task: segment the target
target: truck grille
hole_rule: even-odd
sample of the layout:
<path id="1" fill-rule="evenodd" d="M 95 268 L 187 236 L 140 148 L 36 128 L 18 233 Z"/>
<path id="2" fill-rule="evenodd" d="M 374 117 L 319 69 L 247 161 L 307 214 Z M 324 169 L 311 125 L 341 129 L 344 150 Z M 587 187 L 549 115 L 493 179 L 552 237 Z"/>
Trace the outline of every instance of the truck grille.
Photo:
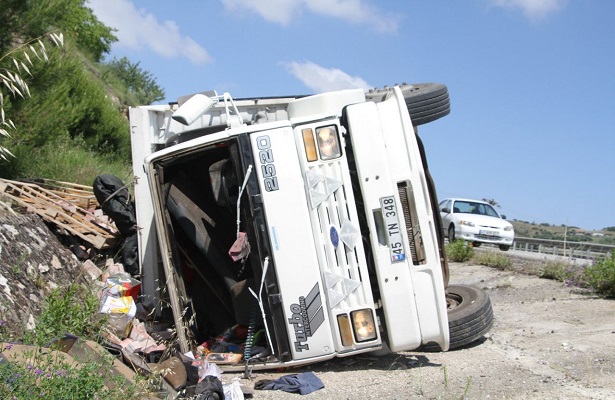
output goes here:
<path id="1" fill-rule="evenodd" d="M 425 251 L 417 214 L 415 200 L 410 182 L 406 181 L 398 183 L 398 191 L 404 216 L 405 225 L 406 227 L 413 264 L 418 265 L 425 263 Z"/>
<path id="2" fill-rule="evenodd" d="M 367 302 L 365 294 L 369 283 L 362 278 L 361 269 L 366 271 L 365 258 L 358 222 L 357 212 L 354 208 L 354 201 L 349 173 L 346 164 L 342 160 L 315 165 L 310 165 L 306 175 L 306 182 L 310 200 L 312 221 L 323 280 L 326 287 L 330 310 L 354 308 L 365 306 L 372 307 Z"/>

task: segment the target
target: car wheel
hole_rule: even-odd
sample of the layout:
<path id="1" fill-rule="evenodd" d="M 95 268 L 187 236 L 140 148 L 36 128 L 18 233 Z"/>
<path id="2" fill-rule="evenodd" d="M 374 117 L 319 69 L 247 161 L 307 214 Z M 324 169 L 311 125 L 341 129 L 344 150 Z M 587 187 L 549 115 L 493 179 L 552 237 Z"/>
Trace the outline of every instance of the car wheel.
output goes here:
<path id="1" fill-rule="evenodd" d="M 473 241 L 472 246 L 478 248 L 476 247 L 480 247 L 482 243 L 478 242 L 474 242 Z"/>
<path id="2" fill-rule="evenodd" d="M 414 126 L 419 126 L 434 121 L 447 115 L 450 113 L 450 101 L 447 86 L 442 84 L 435 83 L 408 84 L 404 83 L 399 86 L 403 95 Z M 378 102 L 384 101 L 387 97 L 392 88 L 388 87 L 378 89 L 372 89 L 366 93 L 366 99 L 371 101 Z"/>
<path id="3" fill-rule="evenodd" d="M 508 245 L 499 245 L 499 249 L 502 251 L 508 251 L 510 248 L 510 246 Z"/>
<path id="4" fill-rule="evenodd" d="M 493 310 L 489 297 L 485 291 L 474 287 L 462 285 L 449 285 L 446 296 L 448 313 L 449 327 L 449 350 L 460 348 L 473 342 L 485 335 L 490 329 L 493 323 Z M 423 351 L 440 351 L 440 346 L 434 343 L 430 343 L 420 347 L 418 350 Z"/>
<path id="5" fill-rule="evenodd" d="M 452 223 L 449 227 L 448 231 L 448 235 L 449 243 L 451 243 L 455 241 L 456 240 L 455 235 L 455 228 L 453 224 Z"/>

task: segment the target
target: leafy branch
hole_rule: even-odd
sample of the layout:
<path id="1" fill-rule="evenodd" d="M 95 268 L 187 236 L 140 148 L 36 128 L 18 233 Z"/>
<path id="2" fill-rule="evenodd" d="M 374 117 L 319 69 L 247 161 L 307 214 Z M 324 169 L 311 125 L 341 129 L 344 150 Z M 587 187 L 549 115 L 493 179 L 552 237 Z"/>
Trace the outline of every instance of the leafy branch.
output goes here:
<path id="1" fill-rule="evenodd" d="M 0 89 L 5 86 L 13 98 L 20 98 L 30 97 L 30 90 L 28 84 L 21 76 L 25 74 L 31 76 L 30 67 L 34 66 L 33 59 L 42 62 L 48 62 L 49 60 L 43 39 L 49 39 L 57 47 L 62 47 L 64 43 L 64 39 L 62 33 L 57 33 L 51 32 L 30 40 L 10 51 L 7 54 L 0 56 L 0 64 L 10 59 L 14 68 L 4 67 L 0 67 Z M 10 137 L 9 129 L 17 130 L 12 120 L 5 115 L 4 102 L 4 94 L 0 90 L 0 136 Z M 0 158 L 8 161 L 8 156 L 15 157 L 8 148 L 0 145 Z"/>

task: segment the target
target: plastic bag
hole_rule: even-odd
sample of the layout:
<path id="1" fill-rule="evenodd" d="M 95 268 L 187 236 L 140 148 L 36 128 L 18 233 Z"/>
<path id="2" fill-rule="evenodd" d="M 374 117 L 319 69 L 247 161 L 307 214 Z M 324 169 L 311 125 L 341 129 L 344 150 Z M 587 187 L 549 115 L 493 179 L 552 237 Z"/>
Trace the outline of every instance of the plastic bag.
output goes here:
<path id="1" fill-rule="evenodd" d="M 234 378 L 231 383 L 223 385 L 224 388 L 225 400 L 244 400 L 244 396 L 240 386 L 239 378 Z"/>

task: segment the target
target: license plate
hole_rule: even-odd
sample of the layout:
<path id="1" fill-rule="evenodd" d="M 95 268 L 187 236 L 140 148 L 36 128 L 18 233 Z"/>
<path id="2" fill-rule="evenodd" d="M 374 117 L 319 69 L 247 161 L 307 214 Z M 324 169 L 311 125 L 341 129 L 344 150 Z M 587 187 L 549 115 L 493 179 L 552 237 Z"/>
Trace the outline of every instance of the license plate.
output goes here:
<path id="1" fill-rule="evenodd" d="M 499 235 L 498 231 L 485 230 L 481 230 L 480 229 L 479 234 L 487 236 L 499 236 Z"/>
<path id="2" fill-rule="evenodd" d="M 385 230 L 387 234 L 387 238 L 392 262 L 400 262 L 405 260 L 406 256 L 403 244 L 403 240 L 401 234 L 398 214 L 396 204 L 393 196 L 380 198 L 381 210 L 385 225 Z"/>

